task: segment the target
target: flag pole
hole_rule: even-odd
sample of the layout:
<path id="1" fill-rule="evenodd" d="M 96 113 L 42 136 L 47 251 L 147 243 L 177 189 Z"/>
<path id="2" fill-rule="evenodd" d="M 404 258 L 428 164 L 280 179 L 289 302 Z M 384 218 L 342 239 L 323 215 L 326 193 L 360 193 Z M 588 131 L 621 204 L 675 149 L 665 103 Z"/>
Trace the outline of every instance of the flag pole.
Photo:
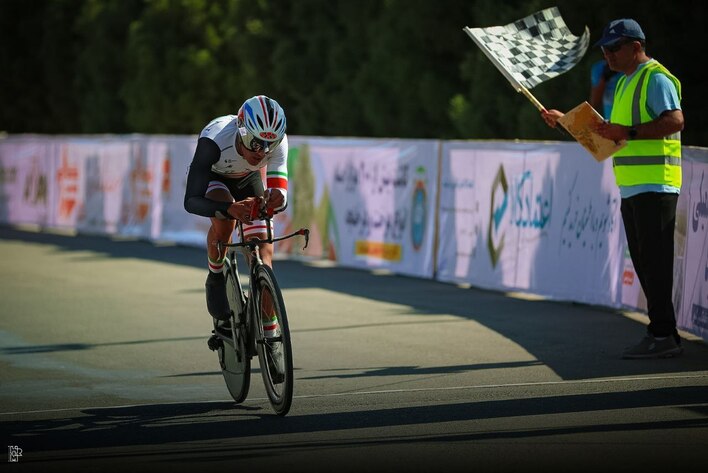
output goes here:
<path id="1" fill-rule="evenodd" d="M 545 107 L 541 104 L 531 92 L 525 87 L 519 84 L 520 89 L 517 89 L 517 92 L 519 92 L 526 96 L 533 104 L 539 111 L 544 112 L 546 111 Z"/>

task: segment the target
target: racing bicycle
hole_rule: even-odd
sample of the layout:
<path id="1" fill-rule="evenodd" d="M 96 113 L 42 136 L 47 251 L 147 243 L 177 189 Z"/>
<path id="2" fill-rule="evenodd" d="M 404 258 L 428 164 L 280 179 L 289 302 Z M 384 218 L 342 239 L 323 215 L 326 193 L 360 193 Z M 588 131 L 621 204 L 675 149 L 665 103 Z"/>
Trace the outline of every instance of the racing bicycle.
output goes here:
<path id="1" fill-rule="evenodd" d="M 301 235 L 305 237 L 305 249 L 309 241 L 309 230 L 305 228 L 283 236 L 274 237 L 272 226 L 272 211 L 255 206 L 251 216 L 265 221 L 267 237 L 263 239 L 244 239 L 242 222 L 238 222 L 240 241 L 236 243 L 218 243 L 219 252 L 226 250 L 225 267 L 226 290 L 230 308 L 230 318 L 226 321 L 215 320 L 213 333 L 208 342 L 209 349 L 217 352 L 220 366 L 227 387 L 236 404 L 244 402 L 249 392 L 251 375 L 251 358 L 257 356 L 268 399 L 276 414 L 284 416 L 289 412 L 292 402 L 294 378 L 292 349 L 285 304 L 274 274 L 271 268 L 263 263 L 259 251 L 259 243 L 272 243 Z M 238 249 L 243 252 L 249 263 L 249 278 L 248 291 L 244 290 L 240 281 L 237 260 Z"/>

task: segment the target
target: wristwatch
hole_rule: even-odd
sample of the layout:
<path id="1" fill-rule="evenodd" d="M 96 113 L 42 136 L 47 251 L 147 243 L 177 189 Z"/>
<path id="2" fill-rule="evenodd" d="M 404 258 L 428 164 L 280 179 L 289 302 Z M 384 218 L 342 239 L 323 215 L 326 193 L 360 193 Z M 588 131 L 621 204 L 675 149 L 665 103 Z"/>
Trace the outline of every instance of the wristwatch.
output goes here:
<path id="1" fill-rule="evenodd" d="M 637 130 L 635 126 L 631 126 L 629 129 L 628 134 L 628 139 L 632 140 L 636 138 L 637 134 Z"/>

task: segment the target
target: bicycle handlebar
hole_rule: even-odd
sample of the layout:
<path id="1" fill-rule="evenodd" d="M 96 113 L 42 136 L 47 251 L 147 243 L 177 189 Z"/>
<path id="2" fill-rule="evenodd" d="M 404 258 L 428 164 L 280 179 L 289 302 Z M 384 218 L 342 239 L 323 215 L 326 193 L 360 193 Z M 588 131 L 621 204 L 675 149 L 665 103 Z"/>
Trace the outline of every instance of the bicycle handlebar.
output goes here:
<path id="1" fill-rule="evenodd" d="M 301 235 L 305 237 L 305 245 L 303 249 L 307 248 L 309 241 L 309 229 L 305 228 L 302 228 L 298 230 L 287 235 L 282 236 L 278 237 L 273 237 L 265 239 L 252 238 L 244 242 L 228 244 L 224 246 L 234 246 L 243 247 L 265 243 L 272 243 L 294 237 L 295 236 Z M 269 223 L 270 219 L 266 218 L 267 226 Z"/>
<path id="2" fill-rule="evenodd" d="M 243 240 L 242 222 L 238 221 L 242 241 L 237 243 L 224 243 L 220 241 L 217 242 L 217 247 L 220 253 L 224 248 L 233 247 L 248 247 L 250 248 L 263 243 L 272 243 L 294 237 L 294 236 L 301 235 L 305 237 L 305 244 L 302 250 L 306 249 L 309 243 L 309 229 L 303 228 L 284 236 L 276 237 L 272 236 L 271 223 L 273 217 L 276 212 L 273 208 L 269 208 L 262 199 L 253 201 L 249 217 L 252 220 L 264 220 L 266 224 L 268 238 L 264 239 L 253 238 L 248 240 Z"/>
<path id="3" fill-rule="evenodd" d="M 306 249 L 309 243 L 309 229 L 306 228 L 302 228 L 289 234 L 277 237 L 270 236 L 269 238 L 264 239 L 254 238 L 236 243 L 229 243 L 217 242 L 217 247 L 220 253 L 223 248 L 234 247 L 250 247 L 265 243 L 272 243 L 294 237 L 295 236 L 301 235 L 305 237 L 305 244 L 302 250 Z M 271 218 L 269 217 L 261 218 L 266 221 L 266 224 L 269 229 Z"/>

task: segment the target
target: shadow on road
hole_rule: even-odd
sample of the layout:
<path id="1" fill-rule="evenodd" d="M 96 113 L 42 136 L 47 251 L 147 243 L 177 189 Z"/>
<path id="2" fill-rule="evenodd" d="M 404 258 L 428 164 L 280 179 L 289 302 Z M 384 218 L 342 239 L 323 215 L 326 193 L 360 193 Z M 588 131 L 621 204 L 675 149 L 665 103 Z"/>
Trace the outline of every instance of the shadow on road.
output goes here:
<path id="1" fill-rule="evenodd" d="M 461 288 L 455 285 L 417 278 L 389 275 L 378 275 L 367 271 L 334 267 L 323 267 L 303 262 L 286 260 L 274 263 L 279 283 L 283 290 L 312 287 L 405 306 L 408 314 L 447 314 L 476 321 L 520 345 L 537 359 L 539 364 L 546 365 L 565 380 L 700 371 L 708 369 L 708 345 L 699 341 L 684 341 L 685 355 L 675 359 L 640 361 L 618 359 L 622 348 L 638 341 L 644 333 L 643 326 L 614 310 L 570 303 L 514 298 L 499 292 Z M 0 239 L 57 246 L 57 251 L 92 251 L 110 258 L 138 258 L 204 269 L 204 251 L 198 248 L 157 245 L 148 242 L 87 235 L 69 236 L 47 233 L 27 232 L 0 226 Z M 420 373 L 421 369 L 413 366 L 370 368 L 364 373 L 355 376 L 383 376 Z M 19 347 L 18 353 L 36 351 L 85 349 L 71 344 L 40 347 Z M 484 369 L 485 364 L 472 364 L 456 367 L 424 368 L 433 372 Z M 361 327 L 356 324 L 337 328 L 341 330 Z M 197 280 L 194 288 L 201 290 L 202 280 Z M 400 323 L 396 321 L 381 321 L 382 325 Z M 491 363 L 492 368 L 504 367 Z"/>
<path id="2" fill-rule="evenodd" d="M 38 451 L 50 444 L 55 451 L 109 447 L 170 444 L 174 447 L 181 442 L 213 442 L 214 448 L 201 453 L 227 450 L 227 455 L 239 456 L 239 442 L 253 454 L 259 444 L 257 436 L 297 434 L 463 421 L 607 411 L 609 405 L 616 409 L 631 409 L 665 407 L 690 410 L 701 417 L 682 420 L 649 420 L 644 416 L 631 423 L 600 423 L 567 425 L 544 429 L 495 429 L 491 431 L 476 427 L 474 432 L 459 432 L 437 436 L 433 434 L 394 436 L 386 432 L 355 441 L 332 439 L 315 443 L 288 441 L 288 448 L 305 448 L 373 443 L 378 444 L 423 441 L 427 443 L 492 439 L 539 437 L 563 434 L 670 429 L 700 429 L 708 427 L 708 410 L 704 386 L 687 386 L 638 391 L 554 396 L 507 400 L 492 400 L 411 407 L 401 407 L 376 410 L 374 415 L 369 411 L 326 413 L 279 418 L 265 408 L 221 402 L 169 404 L 89 409 L 82 410 L 79 415 L 53 419 L 0 422 L 0 434 L 10 442 L 18 442 L 27 452 Z M 265 443 L 261 455 L 269 455 Z"/>
<path id="3" fill-rule="evenodd" d="M 109 346 L 137 345 L 141 344 L 164 343 L 164 342 L 171 343 L 183 341 L 204 340 L 204 336 L 197 336 L 195 337 L 183 337 L 156 339 L 151 339 L 104 343 L 69 343 L 61 344 L 8 346 L 0 347 L 0 354 L 9 355 L 14 355 L 74 351 L 80 351 Z"/>

